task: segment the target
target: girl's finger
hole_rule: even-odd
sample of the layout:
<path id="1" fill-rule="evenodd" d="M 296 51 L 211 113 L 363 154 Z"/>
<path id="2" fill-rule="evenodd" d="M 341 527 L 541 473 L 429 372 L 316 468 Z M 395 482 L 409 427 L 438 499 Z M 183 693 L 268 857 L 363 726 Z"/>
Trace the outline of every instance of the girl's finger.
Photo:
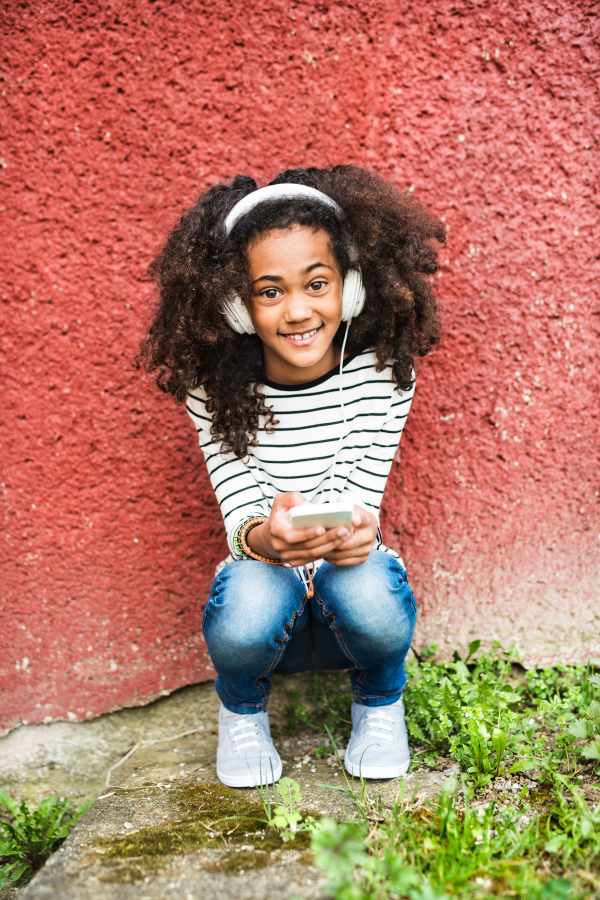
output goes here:
<path id="1" fill-rule="evenodd" d="M 336 528 L 330 529 L 322 535 L 307 541 L 304 546 L 310 549 L 313 549 L 327 543 L 334 543 L 339 544 L 348 540 L 349 534 L 346 528 L 340 528 L 338 525 Z"/>
<path id="2" fill-rule="evenodd" d="M 355 547 L 347 548 L 338 548 L 328 555 L 332 561 L 336 561 L 344 559 L 360 557 L 366 558 L 372 550 L 372 542 Z"/>
<path id="3" fill-rule="evenodd" d="M 366 557 L 354 557 L 339 561 L 335 561 L 331 560 L 332 563 L 341 567 L 355 566 L 366 562 Z"/>
<path id="4" fill-rule="evenodd" d="M 343 538 L 337 538 L 336 540 L 327 542 L 318 548 L 318 553 L 310 552 L 310 548 L 306 548 L 307 551 L 303 553 L 304 548 L 293 548 L 288 551 L 284 550 L 280 552 L 281 559 L 293 565 L 303 565 L 307 562 L 311 562 L 319 558 L 323 558 L 331 553 L 343 540 Z M 298 559 L 302 560 L 298 564 L 294 561 Z"/>
<path id="5" fill-rule="evenodd" d="M 309 541 L 321 538 L 326 535 L 326 529 L 322 526 L 313 526 L 300 529 L 293 529 L 285 525 L 279 528 L 276 525 L 272 530 L 273 536 L 283 541 L 287 544 L 305 544 Z"/>
<path id="6" fill-rule="evenodd" d="M 375 538 L 367 536 L 363 533 L 356 532 L 341 543 L 340 553 L 342 549 L 345 552 L 359 553 L 363 551 L 368 553 L 372 548 Z"/>
<path id="7" fill-rule="evenodd" d="M 289 530 L 280 539 L 289 545 L 301 544 L 308 549 L 312 549 L 329 542 L 334 541 L 338 541 L 338 543 L 347 539 L 349 535 L 347 529 L 337 526 L 327 531 L 321 525 L 317 528 Z M 291 540 L 290 535 L 302 534 L 306 532 L 312 532 L 311 536 L 301 539 Z M 315 530 L 319 533 L 314 534 Z"/>

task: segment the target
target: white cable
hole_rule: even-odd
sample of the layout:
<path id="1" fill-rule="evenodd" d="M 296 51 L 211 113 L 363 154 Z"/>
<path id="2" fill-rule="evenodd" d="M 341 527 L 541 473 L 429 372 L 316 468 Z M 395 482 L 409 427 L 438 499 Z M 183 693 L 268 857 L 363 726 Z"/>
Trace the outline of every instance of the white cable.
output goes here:
<path id="1" fill-rule="evenodd" d="M 334 479 L 335 467 L 340 446 L 345 436 L 346 420 L 343 397 L 343 386 L 342 382 L 344 354 L 346 342 L 348 336 L 350 321 L 346 323 L 346 329 L 341 350 L 339 376 L 340 407 L 343 419 L 342 430 L 335 450 L 330 480 L 330 502 L 333 502 Z"/>
<path id="2" fill-rule="evenodd" d="M 306 591 L 308 591 L 309 587 L 308 576 L 307 578 L 306 571 L 304 566 L 299 566 L 295 568 L 295 569 Z"/>

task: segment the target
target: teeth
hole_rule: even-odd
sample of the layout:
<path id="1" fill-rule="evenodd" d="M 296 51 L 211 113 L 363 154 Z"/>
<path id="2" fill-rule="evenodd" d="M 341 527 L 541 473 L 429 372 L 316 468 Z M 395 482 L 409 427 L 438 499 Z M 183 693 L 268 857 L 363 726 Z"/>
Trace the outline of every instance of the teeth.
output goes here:
<path id="1" fill-rule="evenodd" d="M 293 340 L 303 340 L 307 339 L 316 333 L 319 330 L 316 328 L 311 331 L 301 334 L 292 334 L 287 336 Z"/>

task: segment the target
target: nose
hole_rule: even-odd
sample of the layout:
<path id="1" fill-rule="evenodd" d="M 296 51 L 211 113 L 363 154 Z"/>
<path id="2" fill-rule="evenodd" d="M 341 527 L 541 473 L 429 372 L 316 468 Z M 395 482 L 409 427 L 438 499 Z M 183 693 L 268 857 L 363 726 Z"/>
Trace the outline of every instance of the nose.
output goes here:
<path id="1" fill-rule="evenodd" d="M 313 310 L 310 300 L 304 290 L 298 289 L 289 293 L 284 317 L 287 323 L 293 323 L 305 321 L 311 317 Z"/>

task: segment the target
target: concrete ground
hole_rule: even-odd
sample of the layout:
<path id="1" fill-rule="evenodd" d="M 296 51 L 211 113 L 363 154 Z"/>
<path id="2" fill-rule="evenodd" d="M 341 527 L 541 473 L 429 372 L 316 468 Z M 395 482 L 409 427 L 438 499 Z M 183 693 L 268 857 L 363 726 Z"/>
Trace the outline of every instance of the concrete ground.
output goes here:
<path id="1" fill-rule="evenodd" d="M 57 853 L 24 890 L 0 892 L 2 900 L 19 896 L 21 900 L 128 900 L 132 898 L 193 900 L 206 896 L 236 900 L 267 898 L 320 898 L 326 896 L 323 874 L 313 866 L 306 842 L 264 851 L 260 829 L 244 837 L 248 844 L 231 844 L 217 832 L 221 826 L 211 823 L 210 809 L 228 803 L 236 816 L 247 815 L 258 799 L 255 791 L 227 791 L 220 788 L 215 769 L 218 700 L 212 682 L 182 690 L 142 708 L 123 710 L 88 722 L 25 726 L 0 740 L 0 784 L 16 798 L 36 802 L 53 792 L 77 802 L 94 801 L 92 806 Z M 343 794 L 324 785 L 342 786 L 344 779 L 333 755 L 315 760 L 314 747 L 323 743 L 324 735 L 307 731 L 275 741 L 284 762 L 283 773 L 299 782 L 303 808 L 314 815 L 349 816 L 353 808 Z M 286 705 L 296 700 L 295 691 L 304 697 L 312 676 L 275 677 L 269 710 L 272 723 L 281 735 Z M 409 775 L 404 786 L 405 797 L 417 792 L 434 797 L 454 767 L 441 772 L 419 772 Z M 381 794 L 384 807 L 391 807 L 399 789 L 398 782 L 369 782 L 369 795 Z M 155 741 L 188 731 L 195 732 L 171 741 L 143 744 L 114 772 L 106 788 L 107 771 L 140 741 Z"/>

